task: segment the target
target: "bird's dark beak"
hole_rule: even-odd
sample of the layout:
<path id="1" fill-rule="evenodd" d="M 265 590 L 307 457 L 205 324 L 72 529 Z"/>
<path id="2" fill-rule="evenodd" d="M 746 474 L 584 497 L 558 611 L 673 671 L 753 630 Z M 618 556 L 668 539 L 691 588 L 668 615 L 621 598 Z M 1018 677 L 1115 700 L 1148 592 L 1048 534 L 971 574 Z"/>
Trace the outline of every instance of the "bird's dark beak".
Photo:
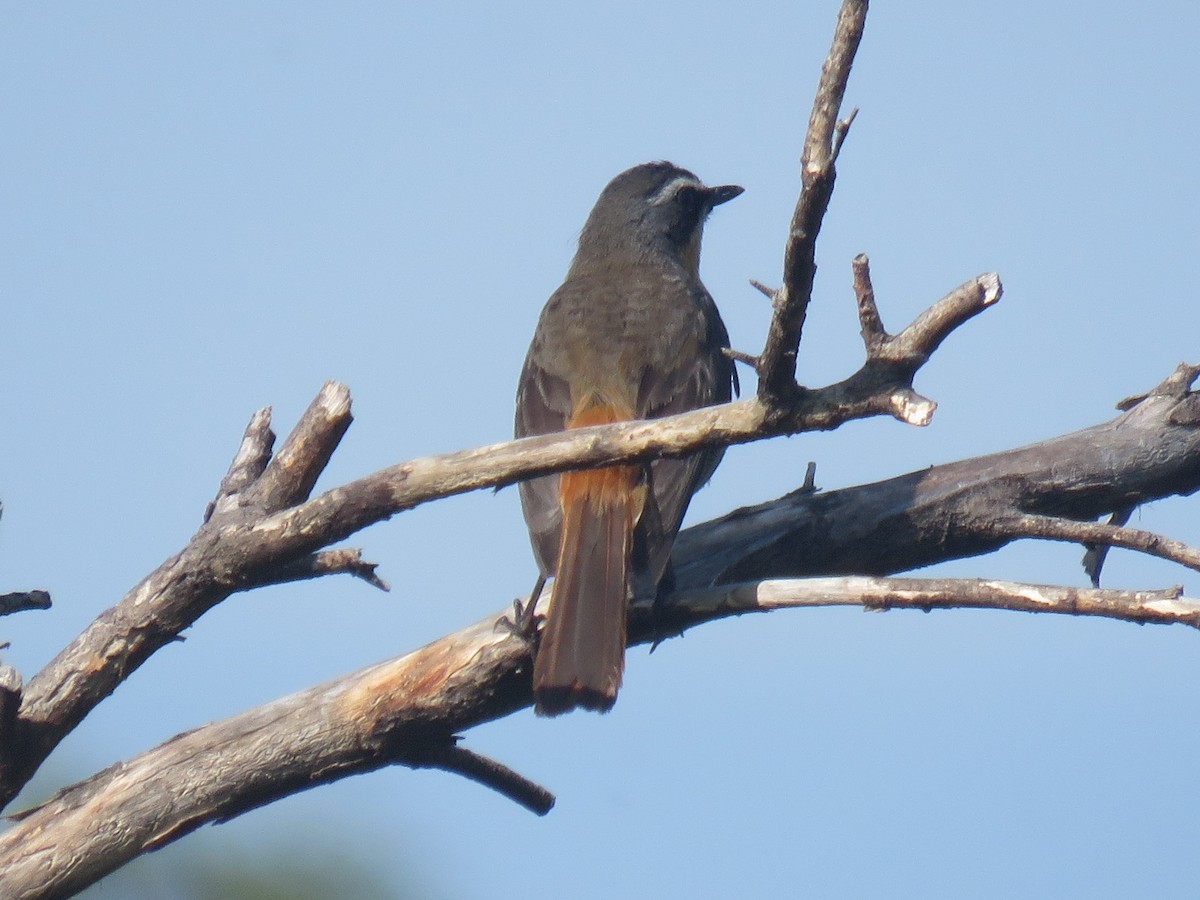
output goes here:
<path id="1" fill-rule="evenodd" d="M 733 199 L 743 193 L 744 188 L 737 185 L 723 185 L 709 188 L 710 207 L 714 207 Z"/>

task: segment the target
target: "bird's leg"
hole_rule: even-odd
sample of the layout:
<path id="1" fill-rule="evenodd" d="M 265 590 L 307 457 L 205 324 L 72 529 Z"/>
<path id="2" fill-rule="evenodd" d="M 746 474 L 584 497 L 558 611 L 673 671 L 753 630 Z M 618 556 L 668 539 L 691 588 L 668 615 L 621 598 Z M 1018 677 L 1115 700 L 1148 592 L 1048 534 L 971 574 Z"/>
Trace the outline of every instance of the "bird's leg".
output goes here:
<path id="1" fill-rule="evenodd" d="M 543 618 L 536 614 L 537 603 L 545 586 L 546 578 L 545 574 L 540 574 L 527 600 L 523 602 L 519 597 L 513 600 L 513 614 L 511 619 L 507 616 L 501 617 L 496 623 L 497 630 L 502 629 L 531 642 L 536 634 L 539 621 Z"/>

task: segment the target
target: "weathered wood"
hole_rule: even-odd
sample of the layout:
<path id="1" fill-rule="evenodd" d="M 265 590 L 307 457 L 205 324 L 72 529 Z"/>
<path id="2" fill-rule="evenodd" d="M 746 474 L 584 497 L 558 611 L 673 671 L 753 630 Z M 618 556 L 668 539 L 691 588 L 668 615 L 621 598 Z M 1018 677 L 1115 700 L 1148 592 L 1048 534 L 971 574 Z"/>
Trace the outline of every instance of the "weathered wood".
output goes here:
<path id="1" fill-rule="evenodd" d="M 805 492 L 733 514 L 683 532 L 675 550 L 679 593 L 664 613 L 640 604 L 631 620 L 631 642 L 661 639 L 665 629 L 690 627 L 725 616 L 790 607 L 852 602 L 874 608 L 926 609 L 965 606 L 1104 616 L 1138 622 L 1180 622 L 1200 627 L 1200 602 L 1169 591 L 1104 591 L 983 581 L 862 578 L 754 583 L 748 579 L 781 578 L 802 573 L 879 572 L 985 551 L 1020 535 L 998 535 L 988 524 L 1000 513 L 1028 508 L 1076 519 L 1200 487 L 1200 426 L 1185 414 L 1198 399 L 1184 387 L 1152 393 L 1111 422 L 1031 446 L 827 494 Z M 524 640 L 495 625 L 499 613 L 421 649 L 188 733 L 82 782 L 29 813 L 0 838 L 0 896 L 66 896 L 136 855 L 180 837 L 205 822 L 220 821 L 298 790 L 390 764 L 455 768 L 444 752 L 456 733 L 529 705 L 530 649 Z M 710 589 L 712 580 L 740 582 Z"/>
<path id="2" fill-rule="evenodd" d="M 229 594 L 295 577 L 306 569 L 320 575 L 323 567 L 312 555 L 361 529 L 431 500 L 565 469 L 689 453 L 704 447 L 729 445 L 797 431 L 835 428 L 849 419 L 888 414 L 919 425 L 928 421 L 935 404 L 912 393 L 912 379 L 946 333 L 998 301 L 1002 289 L 996 276 L 989 273 L 968 281 L 934 304 L 907 329 L 872 348 L 864 365 L 847 380 L 824 388 L 804 391 L 786 409 L 769 412 L 760 399 L 740 401 L 652 421 L 596 426 L 418 459 L 394 465 L 307 500 L 307 495 L 352 418 L 348 389 L 336 383 L 326 383 L 274 459 L 263 459 L 269 440 L 269 414 L 257 412 L 203 525 L 183 550 L 163 563 L 28 681 L 13 740 L 0 747 L 0 804 L 7 805 L 55 746 L 100 702 L 147 659 Z"/>
<path id="3" fill-rule="evenodd" d="M 1187 416 L 1200 397 L 1173 376 L 1135 406 L 1106 423 L 1029 446 L 921 470 L 873 484 L 824 493 L 799 493 L 735 512 L 683 532 L 676 545 L 678 584 L 689 589 L 711 583 L 815 574 L 884 574 L 991 551 L 1020 537 L 1047 537 L 1021 518 L 1026 513 L 1083 521 L 1162 497 L 1189 494 L 1200 488 L 1200 429 Z"/>

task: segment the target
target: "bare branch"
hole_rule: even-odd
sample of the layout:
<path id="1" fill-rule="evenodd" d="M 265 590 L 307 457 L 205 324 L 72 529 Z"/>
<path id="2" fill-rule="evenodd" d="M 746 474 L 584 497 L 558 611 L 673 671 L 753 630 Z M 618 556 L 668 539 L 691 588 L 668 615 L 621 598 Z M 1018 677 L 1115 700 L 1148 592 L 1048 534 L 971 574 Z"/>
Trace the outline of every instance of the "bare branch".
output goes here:
<path id="1" fill-rule="evenodd" d="M 275 437 L 270 427 L 271 419 L 271 407 L 264 407 L 254 414 L 244 433 L 243 439 L 226 475 L 221 482 L 217 494 L 205 510 L 203 521 L 207 522 L 215 514 L 228 514 L 237 504 L 238 495 L 260 477 L 270 459 Z"/>
<path id="2" fill-rule="evenodd" d="M 364 561 L 359 548 L 342 548 L 320 551 L 279 567 L 273 574 L 269 583 L 278 584 L 338 574 L 348 574 L 361 579 L 382 591 L 390 591 L 390 585 L 377 575 L 378 564 Z"/>
<path id="3" fill-rule="evenodd" d="M 1023 514 L 998 520 L 994 526 L 997 533 L 1010 537 L 1029 537 L 1050 540 L 1105 545 L 1135 550 L 1200 571 L 1200 550 L 1174 539 L 1143 530 L 1121 527 L 1107 523 L 1081 521 L 1046 515 Z"/>
<path id="4" fill-rule="evenodd" d="M 865 254 L 859 254 L 852 262 L 854 288 L 857 300 L 861 333 L 868 356 L 879 351 L 880 347 L 889 337 L 883 325 L 876 302 L 870 274 L 869 261 Z"/>
<path id="5" fill-rule="evenodd" d="M 1175 425 L 1176 411 L 1196 396 L 1157 393 L 1108 422 L 1025 447 L 923 469 L 877 483 L 809 496 L 793 493 L 774 501 L 742 509 L 682 532 L 675 546 L 675 575 L 681 588 L 798 575 L 837 574 L 885 574 L 992 551 L 1030 533 L 996 528 L 996 523 L 1024 514 L 1065 516 L 1084 521 L 1166 496 L 1200 490 L 1200 425 Z"/>
<path id="6" fill-rule="evenodd" d="M 892 350 L 900 359 L 912 359 L 914 348 L 918 347 L 926 354 L 932 354 L 948 335 L 971 318 L 998 302 L 1003 292 L 999 276 L 995 272 L 983 274 L 966 282 L 923 312 L 904 332 L 892 339 L 890 343 L 895 345 Z"/>
<path id="7" fill-rule="evenodd" d="M 836 162 L 848 133 L 851 127 L 858 114 L 859 110 L 857 107 L 852 109 L 850 114 L 843 119 L 838 120 L 835 126 L 835 132 L 831 144 L 831 161 Z"/>
<path id="8" fill-rule="evenodd" d="M 349 392 L 344 386 L 329 382 L 322 388 L 278 455 L 271 461 L 270 408 L 258 411 L 252 419 L 214 501 L 208 505 L 202 526 L 183 551 L 167 560 L 128 593 L 121 603 L 106 611 L 27 683 L 13 741 L 0 746 L 0 798 L 6 805 L 59 741 L 95 706 L 157 650 L 173 641 L 203 613 L 233 592 L 270 583 L 346 570 L 382 587 L 370 564 L 353 561 L 344 550 L 328 556 L 316 553 L 330 541 L 314 541 L 310 552 L 276 555 L 264 541 L 254 539 L 253 523 L 277 504 L 304 500 L 349 423 Z"/>
<path id="9" fill-rule="evenodd" d="M 787 608 L 838 606 L 862 606 L 869 610 L 909 609 L 918 610 L 969 608 L 1097 616 L 1140 624 L 1182 624 L 1200 629 L 1200 599 L 1183 597 L 1181 587 L 1149 591 L 1117 590 L 1029 584 L 997 580 L 963 579 L 881 578 L 862 576 L 774 580 L 721 586 L 686 596 L 686 616 L 706 621 L 725 616 Z"/>
<path id="10" fill-rule="evenodd" d="M 809 461 L 807 465 L 804 480 L 798 491 L 802 493 L 814 493 L 818 490 L 815 484 L 816 466 L 815 461 Z"/>
<path id="11" fill-rule="evenodd" d="M 749 282 L 753 287 L 769 299 L 774 300 L 777 290 L 769 287 L 763 283 L 755 279 L 750 279 Z"/>
<path id="12" fill-rule="evenodd" d="M 540 812 L 554 801 L 546 791 L 500 765 L 453 746 L 454 733 L 519 709 L 531 702 L 528 642 L 494 629 L 495 615 L 419 650 L 186 733 L 65 790 L 44 804 L 17 815 L 18 823 L 0 836 L 0 895 L 30 897 L 67 896 L 143 852 L 165 845 L 207 822 L 222 821 L 307 787 L 393 764 L 440 767 L 469 776 Z M 1064 588 L 983 580 L 853 578 L 772 581 L 734 585 L 675 595 L 667 612 L 682 628 L 733 615 L 802 606 L 862 605 L 869 609 L 970 607 L 1097 615 L 1139 622 L 1178 622 L 1200 627 L 1200 600 L 1181 597 L 1178 589 L 1146 592 Z M 636 643 L 661 637 L 651 602 L 634 607 L 631 636 Z"/>
<path id="13" fill-rule="evenodd" d="M 517 710 L 530 701 L 529 644 L 520 638 L 496 632 L 493 617 L 406 655 L 186 733 L 63 791 L 46 803 L 17 815 L 19 822 L 0 836 L 0 897 L 61 897 L 74 893 L 135 856 L 175 840 L 207 822 L 226 820 L 277 798 L 351 775 L 393 764 L 436 765 L 467 775 L 532 806 L 545 805 L 550 798 L 496 763 L 485 763 L 467 752 L 430 754 L 439 742 L 451 741 L 460 723 L 474 724 Z"/>
<path id="14" fill-rule="evenodd" d="M 724 355 L 733 360 L 744 364 L 752 368 L 757 366 L 759 358 L 755 355 L 742 351 L 735 350 L 731 348 L 723 348 Z"/>
<path id="15" fill-rule="evenodd" d="M 1097 615 L 1136 622 L 1183 622 L 1197 627 L 1197 601 L 1180 597 L 1178 592 L 1116 592 L 995 583 L 862 579 L 852 583 L 764 584 L 711 588 L 713 581 L 745 581 L 810 572 L 878 571 L 990 550 L 1007 540 L 988 529 L 998 509 L 1055 510 L 1083 518 L 1166 494 L 1191 492 L 1200 487 L 1200 427 L 1172 424 L 1176 409 L 1194 395 L 1157 392 L 1107 424 L 1006 453 L 927 469 L 881 483 L 826 493 L 803 491 L 683 532 L 675 550 L 678 593 L 666 608 L 634 607 L 630 634 L 635 642 L 662 638 L 668 625 L 686 628 L 721 615 L 822 602 L 865 602 L 870 608 L 967 606 Z M 34 861 L 56 860 L 50 894 L 99 877 L 101 869 L 167 842 L 208 821 L 218 820 L 316 783 L 393 763 L 427 764 L 429 748 L 474 724 L 507 714 L 529 703 L 529 642 L 495 627 L 497 614 L 413 653 L 179 737 L 68 790 L 0 837 L 0 894 L 17 894 L 48 872 Z M 510 777 L 464 757 L 442 761 L 457 772 L 482 766 L 482 780 L 494 786 Z M 505 792 L 537 794 L 527 787 Z"/>
<path id="16" fill-rule="evenodd" d="M 816 269 L 815 254 L 816 242 L 833 190 L 836 174 L 834 163 L 853 116 L 840 124 L 838 120 L 851 68 L 864 29 L 868 3 L 864 0 L 844 0 L 840 11 L 832 45 L 823 67 L 808 127 L 801 160 L 802 189 L 793 216 L 785 252 L 783 284 L 773 297 L 774 314 L 760 359 L 759 373 L 759 396 L 769 408 L 791 405 L 798 392 L 795 381 L 796 357 L 811 296 Z"/>
<path id="17" fill-rule="evenodd" d="M 19 612 L 31 610 L 43 610 L 51 608 L 52 604 L 49 593 L 44 590 L 34 590 L 30 591 L 14 592 L 0 594 L 0 616 L 8 615 Z"/>
<path id="18" fill-rule="evenodd" d="M 344 385 L 329 380 L 321 389 L 259 479 L 246 491 L 248 501 L 270 512 L 276 512 L 306 499 L 352 421 L 349 389 Z"/>
<path id="19" fill-rule="evenodd" d="M 1191 365 L 1181 362 L 1165 380 L 1148 392 L 1128 397 L 1118 402 L 1117 409 L 1127 412 L 1153 396 L 1165 396 L 1181 398 L 1187 396 L 1192 386 L 1200 375 L 1200 365 Z M 1196 421 L 1188 421 L 1184 415 L 1175 420 L 1173 424 L 1196 424 Z"/>
<path id="20" fill-rule="evenodd" d="M 499 762 L 475 753 L 459 744 L 456 737 L 438 742 L 431 748 L 417 748 L 406 762 L 415 768 L 431 767 L 459 774 L 498 792 L 539 816 L 548 814 L 556 802 L 552 793 Z"/>

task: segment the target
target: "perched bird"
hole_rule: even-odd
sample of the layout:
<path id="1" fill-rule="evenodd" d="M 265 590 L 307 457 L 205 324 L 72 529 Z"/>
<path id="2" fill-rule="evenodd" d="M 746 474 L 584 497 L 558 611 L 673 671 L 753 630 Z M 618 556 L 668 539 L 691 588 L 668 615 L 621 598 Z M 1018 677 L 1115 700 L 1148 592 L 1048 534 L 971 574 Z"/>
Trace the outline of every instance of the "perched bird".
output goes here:
<path id="1" fill-rule="evenodd" d="M 658 418 L 730 400 L 735 374 L 725 352 L 729 335 L 698 272 L 703 224 L 714 207 L 743 193 L 740 186 L 707 187 L 693 173 L 664 161 L 638 165 L 616 176 L 602 191 L 582 230 L 577 251 L 565 279 L 543 309 L 520 376 L 514 431 L 520 437 L 625 420 Z M 614 704 L 623 674 L 628 600 L 632 597 L 654 597 L 670 580 L 670 552 L 690 499 L 716 468 L 724 451 L 711 449 L 684 458 L 569 472 L 529 480 L 519 485 L 523 509 L 542 576 L 555 576 L 548 613 L 535 660 L 533 680 L 536 710 L 554 716 L 578 707 L 606 711 Z"/>

